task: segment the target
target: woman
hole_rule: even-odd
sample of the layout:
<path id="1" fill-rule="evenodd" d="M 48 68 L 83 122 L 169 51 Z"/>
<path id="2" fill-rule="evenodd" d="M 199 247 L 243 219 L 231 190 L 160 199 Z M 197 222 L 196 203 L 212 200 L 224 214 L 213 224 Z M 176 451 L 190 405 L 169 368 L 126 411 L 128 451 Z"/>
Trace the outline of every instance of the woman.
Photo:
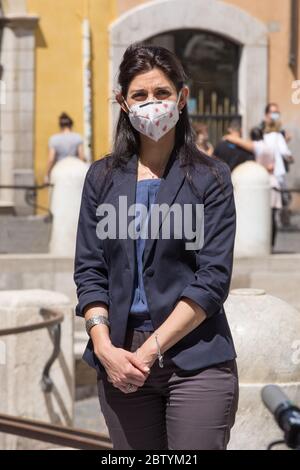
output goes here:
<path id="1" fill-rule="evenodd" d="M 96 369 L 100 404 L 115 449 L 225 449 L 229 440 L 230 430 L 234 422 L 238 399 L 238 382 L 234 347 L 223 304 L 228 294 L 232 270 L 236 215 L 230 172 L 226 164 L 202 153 L 196 147 L 187 111 L 188 88 L 185 84 L 187 78 L 177 58 L 164 47 L 133 45 L 126 50 L 120 67 L 119 78 L 120 91 L 115 96 L 121 107 L 112 153 L 90 165 L 84 185 L 77 232 L 74 278 L 77 288 L 78 301 L 76 315 L 85 317 L 86 327 L 90 337 L 82 359 Z M 171 236 L 166 236 L 168 211 L 164 213 L 164 219 L 147 239 L 141 236 L 151 207 L 148 229 L 154 220 L 155 204 L 182 211 L 186 205 L 192 208 L 192 215 L 186 219 L 194 228 L 197 223 L 196 208 L 204 206 L 204 244 L 201 249 L 192 249 L 186 242 L 198 237 L 201 229 L 178 236 L 182 221 L 170 229 Z M 134 215 L 135 232 L 126 214 L 127 206 L 129 215 Z M 109 235 L 106 239 L 103 233 L 110 224 Z M 115 237 L 116 225 L 122 233 Z"/>
<path id="2" fill-rule="evenodd" d="M 50 137 L 48 145 L 49 150 L 48 153 L 48 158 L 47 169 L 45 178 L 45 182 L 48 183 L 50 178 L 50 174 L 52 169 L 56 162 L 68 156 L 74 156 L 79 158 L 83 161 L 86 161 L 84 154 L 83 145 L 83 140 L 80 134 L 72 131 L 73 125 L 73 121 L 67 113 L 62 113 L 59 117 L 59 121 L 60 133 L 55 134 Z"/>

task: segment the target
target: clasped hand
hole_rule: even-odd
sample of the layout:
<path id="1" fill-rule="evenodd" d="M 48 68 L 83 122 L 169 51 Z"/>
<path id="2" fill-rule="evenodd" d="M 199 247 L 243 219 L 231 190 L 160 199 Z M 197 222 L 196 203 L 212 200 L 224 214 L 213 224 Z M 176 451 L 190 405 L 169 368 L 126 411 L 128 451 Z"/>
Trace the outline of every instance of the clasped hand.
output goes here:
<path id="1" fill-rule="evenodd" d="M 124 393 L 131 393 L 137 391 L 137 389 L 143 386 L 150 373 L 150 369 L 154 361 L 146 357 L 142 350 L 139 347 L 134 353 L 117 347 L 111 346 L 107 352 L 101 355 L 100 359 L 107 372 L 107 380 L 115 387 L 119 389 Z M 129 383 L 132 386 L 128 387 Z"/>

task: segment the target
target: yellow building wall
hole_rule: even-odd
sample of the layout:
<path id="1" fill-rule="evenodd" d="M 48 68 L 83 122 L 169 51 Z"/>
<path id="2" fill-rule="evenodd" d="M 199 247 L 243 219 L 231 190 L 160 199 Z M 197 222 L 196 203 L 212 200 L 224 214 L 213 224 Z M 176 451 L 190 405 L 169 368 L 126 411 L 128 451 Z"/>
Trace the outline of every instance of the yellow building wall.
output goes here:
<path id="1" fill-rule="evenodd" d="M 243 9 L 266 24 L 269 28 L 269 80 L 268 85 L 269 97 L 269 101 L 274 101 L 279 103 L 282 109 L 283 120 L 292 123 L 300 125 L 300 109 L 292 103 L 292 82 L 296 80 L 288 64 L 289 58 L 290 36 L 290 6 L 291 2 L 288 0 L 266 0 L 262 1 L 244 0 L 227 0 L 225 1 Z M 278 24 L 278 31 L 272 31 L 272 27 L 276 29 Z"/>
<path id="2" fill-rule="evenodd" d="M 57 131 L 57 118 L 62 111 L 69 113 L 75 121 L 75 130 L 83 133 L 83 95 L 82 72 L 82 19 L 87 16 L 90 20 L 92 36 L 93 102 L 93 155 L 96 160 L 108 151 L 108 112 L 109 104 L 108 87 L 109 47 L 108 26 L 115 19 L 130 9 L 147 2 L 146 0 L 27 0 L 27 8 L 29 13 L 37 14 L 40 18 L 39 26 L 36 33 L 37 44 L 36 55 L 36 102 L 35 125 L 35 171 L 37 182 L 42 183 L 45 172 L 47 159 L 47 146 L 49 136 Z M 269 100 L 276 101 L 281 105 L 284 121 L 289 122 L 294 127 L 300 126 L 299 119 L 299 106 L 294 105 L 291 99 L 292 91 L 291 84 L 295 79 L 288 65 L 290 17 L 289 0 L 227 0 L 225 1 L 243 9 L 266 24 L 269 28 L 278 25 L 278 31 L 269 31 L 270 48 L 269 53 Z M 46 195 L 40 195 L 39 204 L 47 203 Z"/>
<path id="3" fill-rule="evenodd" d="M 107 27 L 116 16 L 114 0 L 27 0 L 27 11 L 40 17 L 39 25 L 36 34 L 36 87 L 35 110 L 35 172 L 37 183 L 42 184 L 45 173 L 47 161 L 48 141 L 50 135 L 58 131 L 58 117 L 62 111 L 68 112 L 74 121 L 74 130 L 83 133 L 83 91 L 82 56 L 82 21 L 85 16 L 90 19 L 92 39 L 93 101 L 93 157 L 97 159 L 108 151 L 108 77 L 108 56 L 109 52 Z M 38 199 L 38 205 L 48 205 L 47 191 L 42 191 Z"/>

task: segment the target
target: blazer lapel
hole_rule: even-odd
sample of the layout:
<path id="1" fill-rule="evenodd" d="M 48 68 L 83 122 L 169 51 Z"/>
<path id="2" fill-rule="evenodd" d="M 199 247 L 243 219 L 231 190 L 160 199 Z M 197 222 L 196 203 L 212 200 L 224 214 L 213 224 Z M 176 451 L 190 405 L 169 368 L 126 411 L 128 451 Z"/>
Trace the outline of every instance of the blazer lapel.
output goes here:
<path id="1" fill-rule="evenodd" d="M 179 167 L 179 160 L 175 158 L 175 152 L 171 153 L 167 166 L 161 180 L 155 201 L 156 204 L 167 204 L 168 208 L 164 218 L 160 223 L 157 232 L 152 234 L 149 229 L 151 222 L 151 214 L 148 218 L 148 228 L 149 238 L 146 238 L 143 256 L 143 270 L 145 269 L 150 253 L 155 241 L 159 236 L 160 228 L 164 220 L 169 214 L 170 207 L 175 199 L 178 192 L 184 181 L 185 177 L 183 170 Z M 113 190 L 115 198 L 123 195 L 127 196 L 127 210 L 135 201 L 138 158 L 135 153 L 127 163 L 125 169 L 117 168 L 114 170 L 113 183 Z M 124 241 L 124 247 L 127 255 L 130 268 L 132 275 L 134 275 L 135 269 L 135 240 L 131 238 L 127 235 Z"/>
<path id="2" fill-rule="evenodd" d="M 159 239 L 159 234 L 161 226 L 164 221 L 168 216 L 172 204 L 175 199 L 177 194 L 183 183 L 185 176 L 183 171 L 179 165 L 179 160 L 175 158 L 174 151 L 170 157 L 168 164 L 162 177 L 154 203 L 159 205 L 163 204 L 167 204 L 167 211 L 159 224 L 158 229 L 155 233 L 151 233 L 151 214 L 149 215 L 148 222 L 148 231 L 149 237 L 145 241 L 145 246 L 143 256 L 143 271 L 146 267 L 148 258 L 156 240 Z"/>
<path id="3" fill-rule="evenodd" d="M 123 196 L 127 196 L 127 210 L 131 205 L 135 203 L 136 184 L 137 174 L 137 165 L 138 161 L 135 153 L 127 163 L 125 168 L 123 169 L 119 167 L 114 170 L 113 181 L 113 187 L 114 199 Z M 129 265 L 132 276 L 134 276 L 135 268 L 135 240 L 131 238 L 127 234 L 123 240 L 124 245 L 124 249 L 128 258 Z M 129 219 L 127 214 L 121 214 L 127 222 L 125 229 L 128 230 L 128 225 L 132 219 Z M 117 211 L 117 217 L 119 217 L 119 211 Z"/>

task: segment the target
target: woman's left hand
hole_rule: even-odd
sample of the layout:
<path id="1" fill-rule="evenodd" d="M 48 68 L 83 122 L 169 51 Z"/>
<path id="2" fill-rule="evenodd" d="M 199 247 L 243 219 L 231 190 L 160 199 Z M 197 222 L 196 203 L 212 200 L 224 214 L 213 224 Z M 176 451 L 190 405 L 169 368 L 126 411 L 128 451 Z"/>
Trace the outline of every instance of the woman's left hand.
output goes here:
<path id="1" fill-rule="evenodd" d="M 135 353 L 140 360 L 151 369 L 152 366 L 156 360 L 157 356 L 157 355 L 147 349 L 147 343 L 146 346 L 142 346 L 135 351 Z M 136 392 L 141 387 L 135 386 L 132 390 L 132 392 Z M 111 380 L 108 375 L 107 379 L 111 384 L 113 380 Z M 149 374 L 151 373 L 150 371 Z"/>

